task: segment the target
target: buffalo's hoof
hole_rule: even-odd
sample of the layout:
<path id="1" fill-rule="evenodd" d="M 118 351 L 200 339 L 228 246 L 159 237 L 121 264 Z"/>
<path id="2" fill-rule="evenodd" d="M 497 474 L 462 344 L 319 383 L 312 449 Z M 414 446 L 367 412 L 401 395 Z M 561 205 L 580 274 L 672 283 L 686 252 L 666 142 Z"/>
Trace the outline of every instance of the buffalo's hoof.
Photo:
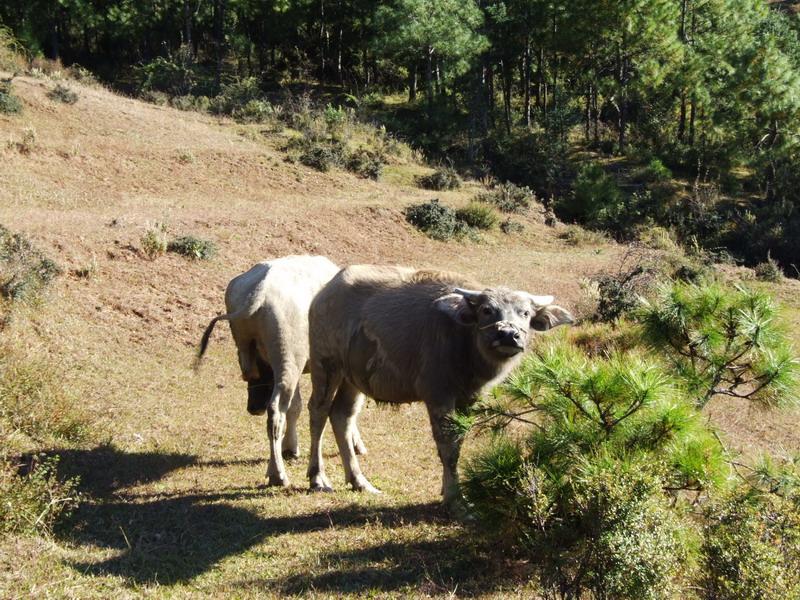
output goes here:
<path id="1" fill-rule="evenodd" d="M 247 411 L 249 415 L 256 416 L 261 416 L 265 414 L 266 412 L 266 406 L 262 407 L 264 408 L 254 408 L 248 407 Z"/>
<path id="2" fill-rule="evenodd" d="M 366 446 L 362 443 L 358 443 L 354 445 L 354 450 L 357 455 L 364 456 L 368 454 L 368 451 Z"/>
<path id="3" fill-rule="evenodd" d="M 315 492 L 333 492 L 333 487 L 329 479 L 323 474 L 319 474 L 310 478 L 310 491 Z"/>
<path id="4" fill-rule="evenodd" d="M 469 509 L 463 498 L 459 496 L 459 497 L 446 500 L 443 503 L 444 510 L 451 519 L 465 523 L 469 523 L 475 521 L 475 516 Z"/>
<path id="5" fill-rule="evenodd" d="M 315 493 L 319 492 L 330 493 L 334 491 L 332 487 L 328 485 L 320 484 L 310 484 L 310 491 Z"/>
<path id="6" fill-rule="evenodd" d="M 300 451 L 296 449 L 283 449 L 282 452 L 282 457 L 286 460 L 290 460 L 288 461 L 295 460 L 300 458 Z"/>
<path id="7" fill-rule="evenodd" d="M 377 495 L 383 493 L 375 487 L 365 478 L 365 477 L 361 476 L 351 483 L 353 491 L 364 492 Z"/>
<path id="8" fill-rule="evenodd" d="M 288 487 L 289 483 L 288 478 L 284 475 L 268 475 L 268 486 L 275 487 Z"/>

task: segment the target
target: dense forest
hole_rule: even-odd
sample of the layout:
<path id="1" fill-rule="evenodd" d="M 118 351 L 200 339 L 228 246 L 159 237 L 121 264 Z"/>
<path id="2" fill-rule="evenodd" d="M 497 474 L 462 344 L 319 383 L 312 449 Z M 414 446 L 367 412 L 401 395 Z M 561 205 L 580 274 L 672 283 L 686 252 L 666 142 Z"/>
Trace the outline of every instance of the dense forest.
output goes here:
<path id="1" fill-rule="evenodd" d="M 529 186 L 554 207 L 560 217 L 624 237 L 638 225 L 656 223 L 671 228 L 682 241 L 726 250 L 751 265 L 773 257 L 792 275 L 800 252 L 800 217 L 795 209 L 800 188 L 800 17 L 793 2 L 768 3 L 763 0 L 622 0 L 614 2 L 539 0 L 397 0 L 381 3 L 358 0 L 75 0 L 14 2 L 0 1 L 0 20 L 32 57 L 41 56 L 83 66 L 116 87 L 134 93 L 158 93 L 176 97 L 216 97 L 234 82 L 253 81 L 266 99 L 303 85 L 328 102 L 354 105 L 437 160 L 448 160 L 474 173 Z M 639 176 L 619 187 L 607 169 L 575 160 L 576 148 L 642 165 Z M 679 188 L 671 175 L 690 183 Z"/>

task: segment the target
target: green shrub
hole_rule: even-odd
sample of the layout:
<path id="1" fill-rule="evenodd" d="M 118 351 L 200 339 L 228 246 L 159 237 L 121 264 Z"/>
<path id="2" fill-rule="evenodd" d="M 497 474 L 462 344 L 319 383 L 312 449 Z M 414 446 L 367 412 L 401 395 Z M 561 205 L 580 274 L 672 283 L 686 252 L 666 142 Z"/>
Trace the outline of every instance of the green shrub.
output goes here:
<path id="1" fill-rule="evenodd" d="M 507 234 L 511 234 L 520 233 L 524 231 L 524 226 L 520 223 L 507 218 L 500 223 L 500 228 L 503 233 Z"/>
<path id="2" fill-rule="evenodd" d="M 438 199 L 434 199 L 427 202 L 409 206 L 405 211 L 405 217 L 408 222 L 434 239 L 443 241 L 462 236 L 467 233 L 467 225 L 458 219 L 453 209 L 439 203 Z"/>
<path id="3" fill-rule="evenodd" d="M 187 46 L 182 46 L 179 51 L 166 57 L 158 57 L 146 64 L 138 66 L 135 73 L 138 80 L 139 93 L 152 91 L 165 93 L 174 96 L 179 96 L 189 94 L 195 86 L 195 77 L 193 68 L 191 51 Z"/>
<path id="4" fill-rule="evenodd" d="M 431 174 L 417 177 L 417 182 L 418 186 L 424 189 L 439 191 L 456 189 L 460 187 L 461 181 L 456 171 L 451 167 L 443 167 L 438 169 Z"/>
<path id="5" fill-rule="evenodd" d="M 322 113 L 322 117 L 325 123 L 327 130 L 331 135 L 335 135 L 341 131 L 348 121 L 348 113 L 344 108 L 334 106 L 328 103 Z"/>
<path id="6" fill-rule="evenodd" d="M 85 414 L 79 410 L 73 398 L 66 394 L 56 369 L 45 361 L 20 360 L 16 355 L 3 345 L 0 349 L 0 421 L 5 426 L 0 429 L 8 429 L 40 443 L 67 442 L 82 442 L 89 438 L 89 422 Z"/>
<path id="7" fill-rule="evenodd" d="M 146 257 L 152 260 L 166 253 L 168 246 L 166 231 L 166 225 L 162 223 L 158 223 L 148 228 L 140 240 L 142 251 Z"/>
<path id="8" fill-rule="evenodd" d="M 569 343 L 556 339 L 527 360 L 509 379 L 499 408 L 483 405 L 484 415 L 520 416 L 538 414 L 537 427 L 528 430 L 523 444 L 502 437 L 487 451 L 479 454 L 465 465 L 464 492 L 479 522 L 494 537 L 510 540 L 530 558 L 545 589 L 574 598 L 588 592 L 599 598 L 673 598 L 691 551 L 691 527 L 664 488 L 690 489 L 720 482 L 727 473 L 719 445 L 700 414 L 678 390 L 658 363 L 634 352 L 588 357 Z"/>
<path id="9" fill-rule="evenodd" d="M 492 173 L 500 180 L 512 181 L 517 184 L 529 187 L 540 197 L 546 198 L 560 195 L 562 181 L 570 179 L 570 171 L 567 146 L 560 136 L 544 132 L 533 133 L 526 129 L 516 130 L 509 134 L 500 129 L 495 131 L 485 143 L 485 159 L 492 168 Z"/>
<path id="10" fill-rule="evenodd" d="M 20 300 L 32 297 L 39 292 L 63 271 L 53 261 L 46 257 L 38 250 L 21 234 L 13 234 L 0 224 L 0 272 L 0 296 L 12 300 Z"/>
<path id="11" fill-rule="evenodd" d="M 767 260 L 755 266 L 754 271 L 757 280 L 770 282 L 780 282 L 783 278 L 783 271 L 778 263 L 768 255 Z"/>
<path id="12" fill-rule="evenodd" d="M 301 163 L 322 172 L 327 172 L 333 168 L 339 168 L 345 166 L 345 162 L 346 150 L 343 144 L 335 141 L 325 140 L 318 141 L 307 141 L 303 146 L 303 150 L 299 157 Z"/>
<path id="13" fill-rule="evenodd" d="M 234 109 L 231 114 L 238 121 L 244 123 L 262 123 L 270 119 L 274 116 L 274 111 L 272 106 L 268 101 L 256 99 L 250 99 L 243 106 Z"/>
<path id="14" fill-rule="evenodd" d="M 703 570 L 703 585 L 706 598 L 718 600 L 781 600 L 800 597 L 800 503 L 771 493 L 757 493 L 740 489 L 706 507 L 705 514 L 706 523 L 702 548 Z"/>
<path id="15" fill-rule="evenodd" d="M 489 206 L 480 202 L 472 201 L 465 207 L 461 208 L 456 211 L 456 218 L 466 224 L 467 226 L 482 230 L 488 230 L 493 228 L 499 223 L 499 218 L 495 211 Z"/>
<path id="16" fill-rule="evenodd" d="M 18 97 L 12 92 L 12 79 L 0 80 L 0 114 L 18 114 L 22 112 L 22 104 Z"/>
<path id="17" fill-rule="evenodd" d="M 518 186 L 509 182 L 507 182 L 494 187 L 490 190 L 480 193 L 476 196 L 476 200 L 495 205 L 501 212 L 510 213 L 525 213 L 537 200 L 536 196 L 529 188 Z"/>
<path id="18" fill-rule="evenodd" d="M 181 255 L 194 260 L 208 260 L 214 257 L 217 251 L 214 242 L 189 235 L 179 237 L 169 242 L 167 246 L 167 250 Z"/>
<path id="19" fill-rule="evenodd" d="M 558 235 L 559 238 L 565 241 L 565 243 L 571 246 L 580 247 L 588 245 L 599 245 L 608 243 L 609 240 L 604 233 L 590 230 L 577 225 L 566 225 Z"/>
<path id="20" fill-rule="evenodd" d="M 644 304 L 637 316 L 643 327 L 643 333 L 648 342 L 664 352 L 680 374 L 698 406 L 703 406 L 716 394 L 745 399 L 766 406 L 773 406 L 795 402 L 794 392 L 797 386 L 800 365 L 795 357 L 789 338 L 779 320 L 775 304 L 768 295 L 739 287 L 734 289 L 717 284 L 700 285 L 679 282 L 662 285 L 655 300 Z"/>
<path id="21" fill-rule="evenodd" d="M 61 102 L 70 105 L 74 104 L 78 101 L 79 97 L 77 93 L 67 86 L 60 83 L 57 83 L 55 87 L 46 94 L 52 100 Z"/>
<path id="22" fill-rule="evenodd" d="M 349 154 L 346 163 L 346 169 L 361 177 L 369 179 L 378 180 L 382 172 L 384 161 L 382 156 L 378 153 L 360 147 L 359 149 Z"/>
<path id="23" fill-rule="evenodd" d="M 7 459 L 0 460 L 0 534 L 50 534 L 57 523 L 68 516 L 79 505 L 80 497 L 77 491 L 78 478 L 59 480 L 57 474 L 58 457 L 35 457 L 26 475 L 19 475 L 15 465 Z"/>
<path id="24" fill-rule="evenodd" d="M 252 101 L 256 101 L 261 100 L 262 94 L 258 81 L 255 77 L 247 77 L 222 86 L 220 93 L 215 97 L 211 99 L 210 108 L 211 112 L 217 114 L 233 115 L 237 111 L 241 110 Z"/>
<path id="25" fill-rule="evenodd" d="M 672 173 L 669 168 L 664 165 L 660 159 L 654 157 L 649 162 L 638 174 L 639 178 L 645 181 L 659 183 L 667 181 L 672 178 Z"/>
<path id="26" fill-rule="evenodd" d="M 69 66 L 69 73 L 71 78 L 84 84 L 93 85 L 98 83 L 98 80 L 92 72 L 86 68 L 76 63 Z"/>
<path id="27" fill-rule="evenodd" d="M 680 253 L 680 247 L 669 230 L 657 225 L 647 226 L 638 228 L 635 232 L 635 236 L 640 243 L 646 247 L 656 250 L 675 253 Z"/>
<path id="28" fill-rule="evenodd" d="M 595 223 L 601 210 L 617 204 L 622 200 L 622 195 L 614 179 L 607 174 L 601 165 L 594 163 L 586 164 L 580 171 L 573 185 L 573 193 L 562 197 L 556 204 L 556 212 L 559 218 L 566 222 Z"/>

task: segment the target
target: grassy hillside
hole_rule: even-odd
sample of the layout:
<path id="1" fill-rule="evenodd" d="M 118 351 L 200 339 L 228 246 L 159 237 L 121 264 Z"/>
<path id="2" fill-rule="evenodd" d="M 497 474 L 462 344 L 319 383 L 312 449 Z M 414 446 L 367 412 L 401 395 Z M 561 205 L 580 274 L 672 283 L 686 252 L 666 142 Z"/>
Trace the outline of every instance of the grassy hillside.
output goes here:
<path id="1" fill-rule="evenodd" d="M 292 485 L 288 490 L 265 489 L 266 451 L 265 419 L 247 416 L 232 340 L 224 327 L 215 332 L 206 363 L 197 375 L 190 369 L 196 345 L 208 320 L 223 309 L 222 293 L 228 280 L 257 261 L 292 253 L 321 253 L 342 264 L 364 262 L 413 265 L 458 270 L 484 281 L 556 296 L 561 304 L 574 307 L 581 299 L 580 279 L 618 264 L 622 249 L 608 242 L 570 246 L 532 210 L 520 234 L 487 233 L 481 242 L 436 242 L 407 225 L 401 212 L 407 205 L 436 197 L 453 206 L 464 206 L 481 187 L 473 183 L 451 192 L 428 192 L 412 186 L 413 176 L 430 171 L 409 157 L 392 162 L 378 183 L 337 171 L 323 174 L 285 160 L 285 135 L 262 135 L 258 127 L 129 100 L 100 88 L 70 84 L 80 97 L 74 105 L 50 100 L 51 80 L 17 77 L 13 86 L 24 107 L 20 115 L 1 115 L 0 223 L 26 236 L 65 269 L 43 301 L 18 313 L 0 333 L 16 353 L 54 366 L 61 384 L 92 422 L 93 434 L 84 442 L 63 447 L 20 441 L 18 451 L 59 450 L 63 475 L 80 475 L 84 501 L 69 526 L 52 537 L 6 537 L 0 544 L 0 597 L 187 597 L 202 596 L 259 597 L 301 593 L 321 597 L 342 595 L 531 597 L 525 580 L 526 566 L 478 543 L 468 529 L 448 520 L 438 507 L 440 468 L 422 405 L 390 410 L 368 405 L 360 424 L 370 453 L 362 462 L 366 475 L 385 493 L 375 498 L 346 491 L 331 434 L 324 439 L 336 494 L 306 494 L 305 455 L 288 467 Z M 795 416 L 746 413 L 730 402 L 709 407 L 709 413 L 742 449 L 800 450 Z M 151 261 L 142 253 L 141 238 L 156 223 L 165 223 L 168 236 L 192 235 L 212 241 L 219 250 L 213 261 L 191 261 L 170 252 Z M 797 307 L 800 282 L 784 281 L 772 290 L 790 306 Z M 301 445 L 307 450 L 307 421 L 302 418 Z M 793 309 L 789 318 L 795 327 L 800 319 Z"/>

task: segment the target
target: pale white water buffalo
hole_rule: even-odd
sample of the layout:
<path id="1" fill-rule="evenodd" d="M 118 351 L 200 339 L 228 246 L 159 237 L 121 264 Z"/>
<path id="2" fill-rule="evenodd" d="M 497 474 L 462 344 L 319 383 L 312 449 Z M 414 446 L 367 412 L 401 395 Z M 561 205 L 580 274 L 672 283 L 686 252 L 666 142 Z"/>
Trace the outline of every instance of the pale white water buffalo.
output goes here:
<path id="1" fill-rule="evenodd" d="M 323 466 L 321 436 L 329 416 L 344 466 L 346 479 L 354 489 L 377 492 L 361 472 L 355 451 L 352 432 L 360 405 L 360 391 L 380 402 L 397 403 L 423 401 L 426 405 L 443 470 L 442 493 L 447 504 L 460 500 L 456 470 L 461 441 L 448 425 L 448 417 L 454 410 L 467 408 L 483 390 L 500 381 L 517 365 L 532 336 L 530 331 L 543 331 L 574 321 L 567 310 L 552 304 L 553 296 L 539 296 L 503 288 L 484 288 L 456 274 L 391 267 L 364 265 L 344 268 L 318 294 L 309 308 L 310 362 L 313 391 L 309 406 L 311 430 L 311 453 L 308 474 L 312 489 L 328 491 L 332 488 Z"/>
<path id="2" fill-rule="evenodd" d="M 317 293 L 339 270 L 335 264 L 322 256 L 289 256 L 257 264 L 229 282 L 225 295 L 226 313 L 213 319 L 204 332 L 198 356 L 198 364 L 206 350 L 211 333 L 217 321 L 228 320 L 237 348 L 242 377 L 248 384 L 248 412 L 255 415 L 266 413 L 270 453 L 267 475 L 269 485 L 289 485 L 282 457 L 299 457 L 297 422 L 302 406 L 299 384 L 301 373 L 307 372 L 309 355 L 308 312 L 310 303 Z M 357 429 L 353 428 L 351 442 L 361 454 L 366 452 Z M 363 398 L 357 398 L 357 403 L 363 402 Z"/>

